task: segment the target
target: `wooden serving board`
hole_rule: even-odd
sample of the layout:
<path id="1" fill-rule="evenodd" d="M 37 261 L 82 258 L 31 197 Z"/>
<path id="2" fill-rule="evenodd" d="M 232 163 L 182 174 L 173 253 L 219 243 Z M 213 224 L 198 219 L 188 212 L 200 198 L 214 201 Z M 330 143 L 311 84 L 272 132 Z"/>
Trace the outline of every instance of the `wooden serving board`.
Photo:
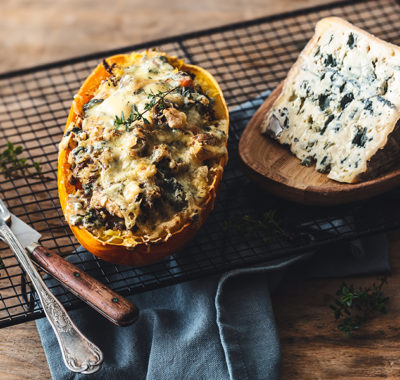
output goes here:
<path id="1" fill-rule="evenodd" d="M 299 203 L 318 205 L 331 205 L 347 203 L 366 199 L 388 191 L 400 185 L 400 163 L 388 171 L 373 179 L 353 184 L 340 183 L 329 179 L 326 174 L 321 174 L 315 170 L 315 166 L 307 167 L 303 166 L 298 158 L 290 152 L 288 148 L 265 136 L 260 133 L 260 126 L 266 114 L 282 90 L 283 84 L 282 82 L 271 94 L 255 113 L 245 129 L 239 141 L 239 154 L 245 169 L 250 178 L 257 182 L 268 191 L 282 198 Z"/>

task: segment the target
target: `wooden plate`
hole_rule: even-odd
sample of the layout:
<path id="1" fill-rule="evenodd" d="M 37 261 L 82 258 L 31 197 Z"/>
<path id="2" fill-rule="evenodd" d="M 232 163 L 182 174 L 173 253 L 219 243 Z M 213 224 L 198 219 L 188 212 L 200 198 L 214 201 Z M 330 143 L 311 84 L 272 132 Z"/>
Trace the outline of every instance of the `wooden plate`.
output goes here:
<path id="1" fill-rule="evenodd" d="M 400 163 L 389 171 L 373 179 L 353 184 L 340 183 L 329 179 L 326 174 L 322 174 L 316 171 L 314 166 L 308 167 L 302 166 L 299 159 L 291 153 L 288 148 L 261 134 L 259 128 L 265 115 L 281 92 L 283 84 L 282 82 L 261 106 L 254 115 L 245 129 L 239 141 L 239 154 L 249 177 L 259 183 L 263 188 L 280 197 L 299 203 L 319 205 L 331 205 L 347 203 L 366 199 L 390 190 L 400 185 Z"/>

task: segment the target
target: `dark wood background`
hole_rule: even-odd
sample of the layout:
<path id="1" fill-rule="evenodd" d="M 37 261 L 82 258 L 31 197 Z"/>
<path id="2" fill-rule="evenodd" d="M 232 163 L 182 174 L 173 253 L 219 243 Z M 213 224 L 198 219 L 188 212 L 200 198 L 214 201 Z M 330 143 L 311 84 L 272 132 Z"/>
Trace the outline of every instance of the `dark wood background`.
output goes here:
<path id="1" fill-rule="evenodd" d="M 0 72 L 6 71 L 102 50 L 113 48 L 186 32 L 318 4 L 326 2 L 321 0 L 230 0 L 188 0 L 184 1 L 138 0 L 129 1 L 117 0 L 0 0 Z M 390 250 L 393 273 L 389 278 L 386 292 L 391 298 L 388 314 L 372 321 L 350 339 L 346 339 L 336 328 L 329 305 L 333 295 L 343 279 L 323 280 L 311 280 L 281 288 L 273 298 L 282 346 L 282 378 L 290 380 L 329 379 L 357 379 L 400 378 L 400 298 L 397 293 L 400 286 L 400 235 L 397 231 L 390 234 Z M 0 330 L 0 379 L 48 379 L 50 374 L 34 321 Z M 358 285 L 370 284 L 376 277 L 345 279 Z"/>

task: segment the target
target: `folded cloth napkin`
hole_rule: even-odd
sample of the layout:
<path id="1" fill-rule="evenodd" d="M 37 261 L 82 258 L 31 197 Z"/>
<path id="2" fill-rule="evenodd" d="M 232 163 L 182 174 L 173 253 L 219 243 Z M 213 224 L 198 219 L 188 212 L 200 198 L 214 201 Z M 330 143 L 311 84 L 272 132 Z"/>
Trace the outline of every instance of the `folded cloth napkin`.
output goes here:
<path id="1" fill-rule="evenodd" d="M 379 235 L 359 241 L 334 245 L 322 252 L 304 254 L 258 267 L 239 269 L 224 274 L 188 282 L 136 295 L 130 298 L 140 308 L 140 316 L 136 323 L 128 327 L 117 327 L 88 307 L 70 312 L 71 317 L 84 334 L 102 349 L 105 360 L 100 371 L 92 375 L 80 375 L 69 372 L 64 365 L 55 335 L 46 319 L 37 320 L 37 325 L 53 379 L 139 379 L 164 380 L 204 379 L 208 380 L 243 379 L 279 379 L 280 346 L 270 299 L 270 289 L 275 288 L 279 281 L 286 277 L 333 276 L 389 272 L 388 247 L 385 235 Z M 79 255 L 91 255 L 86 252 Z"/>

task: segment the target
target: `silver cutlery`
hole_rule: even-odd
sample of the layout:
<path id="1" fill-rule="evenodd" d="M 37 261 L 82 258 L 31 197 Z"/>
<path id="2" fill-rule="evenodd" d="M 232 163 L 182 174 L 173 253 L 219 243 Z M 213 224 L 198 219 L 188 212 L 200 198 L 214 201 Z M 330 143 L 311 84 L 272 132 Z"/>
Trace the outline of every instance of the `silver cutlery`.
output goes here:
<path id="1" fill-rule="evenodd" d="M 29 253 L 31 260 L 43 270 L 52 276 L 71 292 L 113 323 L 119 326 L 126 326 L 135 322 L 138 317 L 139 312 L 136 306 L 130 301 L 114 291 L 99 281 L 60 256 L 56 253 L 41 245 L 39 241 L 41 237 L 40 233 L 35 230 L 13 214 L 11 214 L 11 221 L 10 228 L 26 251 Z"/>
<path id="2" fill-rule="evenodd" d="M 90 374 L 99 370 L 103 361 L 103 355 L 100 349 L 83 335 L 72 321 L 61 304 L 46 285 L 30 259 L 29 255 L 20 242 L 11 230 L 9 226 L 12 222 L 10 213 L 0 198 L 0 238 L 7 243 L 16 256 L 20 264 L 29 277 L 38 295 L 45 313 L 57 337 L 65 364 L 71 371 L 86 374 Z"/>

